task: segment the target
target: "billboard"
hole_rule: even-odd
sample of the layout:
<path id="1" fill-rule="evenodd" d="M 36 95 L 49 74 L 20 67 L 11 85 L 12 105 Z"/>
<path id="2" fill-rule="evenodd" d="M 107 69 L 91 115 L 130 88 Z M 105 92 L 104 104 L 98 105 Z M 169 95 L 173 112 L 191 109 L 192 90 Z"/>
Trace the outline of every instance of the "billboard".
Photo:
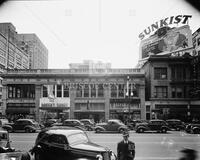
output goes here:
<path id="1" fill-rule="evenodd" d="M 193 46 L 192 41 L 192 32 L 189 27 L 190 26 L 186 25 L 181 27 L 176 28 L 164 27 L 157 30 L 154 35 L 153 35 L 147 39 L 141 41 L 140 48 L 140 59 L 142 59 L 147 57 L 150 55 L 168 54 L 168 53 L 181 50 L 184 49 L 190 48 Z"/>

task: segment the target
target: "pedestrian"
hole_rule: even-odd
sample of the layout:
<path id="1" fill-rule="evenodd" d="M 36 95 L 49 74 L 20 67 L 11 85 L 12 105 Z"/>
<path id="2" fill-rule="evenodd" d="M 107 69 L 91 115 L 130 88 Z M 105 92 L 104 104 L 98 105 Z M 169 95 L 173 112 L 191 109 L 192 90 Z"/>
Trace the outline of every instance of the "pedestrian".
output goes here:
<path id="1" fill-rule="evenodd" d="M 117 154 L 118 160 L 134 160 L 135 156 L 135 143 L 129 140 L 128 141 L 129 135 L 128 131 L 124 131 L 123 134 L 123 140 L 118 143 L 117 146 Z"/>
<path id="2" fill-rule="evenodd" d="M 181 160 L 196 160 L 197 158 L 197 151 L 196 151 L 193 149 L 185 148 L 179 152 L 183 153 L 182 154 L 180 158 L 178 159 Z"/>

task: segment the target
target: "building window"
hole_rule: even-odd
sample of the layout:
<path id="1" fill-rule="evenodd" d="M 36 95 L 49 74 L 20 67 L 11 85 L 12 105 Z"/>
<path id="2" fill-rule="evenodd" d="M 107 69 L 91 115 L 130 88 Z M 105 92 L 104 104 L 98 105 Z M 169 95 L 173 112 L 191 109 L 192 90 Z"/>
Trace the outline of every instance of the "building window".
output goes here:
<path id="1" fill-rule="evenodd" d="M 171 76 L 172 80 L 184 80 L 186 77 L 186 71 L 184 66 L 180 66 L 182 67 L 178 66 L 176 67 L 172 67 L 171 72 Z"/>
<path id="2" fill-rule="evenodd" d="M 69 87 L 66 85 L 63 86 L 64 89 L 63 90 L 64 94 L 63 97 L 69 97 Z"/>
<path id="3" fill-rule="evenodd" d="M 62 97 L 62 85 L 57 85 L 57 97 Z"/>
<path id="4" fill-rule="evenodd" d="M 82 86 L 78 85 L 77 84 L 76 93 L 76 97 L 82 97 Z"/>
<path id="5" fill-rule="evenodd" d="M 91 97 L 96 97 L 96 84 L 92 84 L 90 85 L 91 91 Z"/>
<path id="6" fill-rule="evenodd" d="M 33 85 L 25 85 L 21 84 L 23 85 L 8 85 L 8 98 L 35 98 L 35 86 Z"/>
<path id="7" fill-rule="evenodd" d="M 119 84 L 118 87 L 118 97 L 124 97 L 124 88 L 125 90 L 124 84 Z"/>
<path id="8" fill-rule="evenodd" d="M 178 87 L 174 86 L 176 87 L 172 87 L 172 98 L 183 98 L 184 96 L 183 92 L 184 93 L 183 91 L 183 87 Z"/>
<path id="9" fill-rule="evenodd" d="M 167 68 L 154 68 L 154 79 L 160 80 L 165 79 L 167 79 Z"/>
<path id="10" fill-rule="evenodd" d="M 103 84 L 98 84 L 98 97 L 104 97 L 104 91 Z"/>
<path id="11" fill-rule="evenodd" d="M 89 97 L 89 86 L 90 85 L 86 84 L 84 86 L 84 97 Z"/>
<path id="12" fill-rule="evenodd" d="M 111 91 L 111 96 L 112 98 L 116 98 L 117 96 L 117 86 L 114 84 L 113 83 L 110 87 Z"/>
<path id="13" fill-rule="evenodd" d="M 167 94 L 168 96 L 167 92 L 168 94 L 167 89 L 168 89 L 167 86 L 155 86 L 155 90 L 154 95 L 155 98 L 166 98 L 168 97 Z"/>

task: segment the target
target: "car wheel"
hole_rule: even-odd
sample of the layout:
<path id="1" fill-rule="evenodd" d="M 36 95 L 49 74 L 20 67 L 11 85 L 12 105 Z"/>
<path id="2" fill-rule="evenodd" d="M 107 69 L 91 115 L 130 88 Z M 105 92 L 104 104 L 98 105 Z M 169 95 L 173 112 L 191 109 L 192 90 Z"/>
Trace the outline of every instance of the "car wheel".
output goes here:
<path id="1" fill-rule="evenodd" d="M 138 131 L 139 133 L 143 133 L 144 131 L 143 127 L 142 129 L 141 127 Z"/>
<path id="2" fill-rule="evenodd" d="M 167 129 L 165 128 L 163 128 L 161 129 L 162 133 L 166 133 L 167 131 Z"/>
<path id="3" fill-rule="evenodd" d="M 98 128 L 94 131 L 96 131 L 96 133 L 100 133 L 102 131 Z"/>
<path id="4" fill-rule="evenodd" d="M 31 129 L 27 128 L 25 130 L 26 133 L 30 133 L 31 131 Z"/>
<path id="5" fill-rule="evenodd" d="M 195 134 L 199 134 L 200 133 L 200 129 L 198 128 L 196 129 L 194 129 L 193 133 Z"/>
<path id="6" fill-rule="evenodd" d="M 120 130 L 119 128 L 119 133 L 123 133 L 124 131 L 125 130 L 121 128 Z"/>

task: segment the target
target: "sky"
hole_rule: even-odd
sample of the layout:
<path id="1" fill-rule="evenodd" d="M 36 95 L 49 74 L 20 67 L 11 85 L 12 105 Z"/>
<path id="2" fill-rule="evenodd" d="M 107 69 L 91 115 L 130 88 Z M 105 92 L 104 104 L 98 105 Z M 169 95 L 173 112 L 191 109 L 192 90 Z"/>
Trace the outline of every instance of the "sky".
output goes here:
<path id="1" fill-rule="evenodd" d="M 21 0 L 11 0 L 4 3 L 0 8 L 0 23 L 6 22 L 10 22 L 15 26 L 18 33 L 35 33 L 47 48 L 49 52 L 49 68 L 61 69 L 68 68 L 70 63 L 80 63 L 84 60 L 93 60 L 94 62 L 101 61 L 105 63 L 111 63 L 113 68 L 133 68 L 136 66 L 139 59 L 139 46 L 141 41 L 138 36 L 145 29 L 152 24 L 167 17 L 179 15 L 192 15 L 192 19 L 189 19 L 189 24 L 192 32 L 196 31 L 200 26 L 200 13 L 194 9 L 183 0 L 102 0 L 35 0 L 31 1 Z"/>

